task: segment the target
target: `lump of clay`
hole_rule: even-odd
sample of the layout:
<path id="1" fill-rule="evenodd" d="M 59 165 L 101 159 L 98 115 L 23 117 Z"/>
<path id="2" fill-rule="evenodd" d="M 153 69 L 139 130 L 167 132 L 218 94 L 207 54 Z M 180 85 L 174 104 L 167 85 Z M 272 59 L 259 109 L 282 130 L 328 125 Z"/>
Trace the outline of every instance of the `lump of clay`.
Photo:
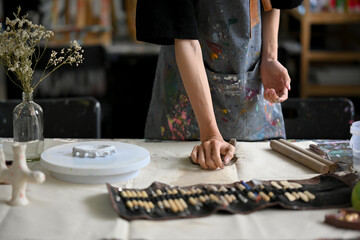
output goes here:
<path id="1" fill-rule="evenodd" d="M 95 146 L 85 145 L 80 145 L 78 146 L 73 147 L 73 150 L 72 155 L 75 157 L 89 158 L 104 157 L 109 156 L 117 152 L 114 146 L 104 145 Z"/>

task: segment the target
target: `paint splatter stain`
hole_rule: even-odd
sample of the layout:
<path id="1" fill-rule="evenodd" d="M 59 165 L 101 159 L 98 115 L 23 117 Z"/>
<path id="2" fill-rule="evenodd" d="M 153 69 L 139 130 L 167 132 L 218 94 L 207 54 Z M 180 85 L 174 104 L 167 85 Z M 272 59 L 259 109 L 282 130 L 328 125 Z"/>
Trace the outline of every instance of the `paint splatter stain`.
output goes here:
<path id="1" fill-rule="evenodd" d="M 245 95 L 247 95 L 245 99 L 248 100 L 252 99 L 253 97 L 259 94 L 260 90 L 258 90 L 246 89 L 247 94 Z"/>
<path id="2" fill-rule="evenodd" d="M 180 95 L 179 100 L 179 104 L 175 106 L 174 111 L 172 115 L 167 115 L 168 124 L 168 128 L 170 132 L 170 134 L 169 138 L 173 140 L 178 140 L 176 139 L 185 140 L 185 127 L 190 125 L 191 119 L 189 118 L 188 117 L 186 108 L 187 109 L 190 103 L 188 99 L 185 95 Z"/>
<path id="3" fill-rule="evenodd" d="M 211 50 L 214 53 L 218 55 L 221 55 L 222 53 L 222 48 L 220 44 L 219 46 L 219 44 L 207 41 L 206 41 L 208 46 Z"/>
<path id="4" fill-rule="evenodd" d="M 211 56 L 211 60 L 216 60 L 218 58 L 218 54 L 214 53 L 212 53 Z"/>

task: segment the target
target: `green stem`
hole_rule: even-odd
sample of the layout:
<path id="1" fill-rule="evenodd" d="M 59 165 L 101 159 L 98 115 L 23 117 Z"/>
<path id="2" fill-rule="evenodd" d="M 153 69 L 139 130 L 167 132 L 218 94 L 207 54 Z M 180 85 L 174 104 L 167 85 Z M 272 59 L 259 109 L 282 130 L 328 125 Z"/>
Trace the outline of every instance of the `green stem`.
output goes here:
<path id="1" fill-rule="evenodd" d="M 34 89 L 45 79 L 55 71 L 67 62 L 64 62 L 60 64 L 53 69 L 46 75 L 43 77 L 39 78 L 41 79 L 36 83 L 37 84 L 33 86 L 33 90 Z M 48 67 L 46 67 L 43 73 L 45 73 L 45 72 L 47 68 Z M 43 76 L 43 74 L 41 75 Z"/>
<path id="2" fill-rule="evenodd" d="M 43 56 L 47 48 L 48 40 L 45 41 L 45 46 L 43 51 L 41 52 L 40 51 L 40 47 L 38 44 L 39 56 L 37 56 L 36 61 L 34 67 L 34 71 L 36 68 L 37 64 L 39 61 Z M 39 54 L 41 53 L 41 55 Z"/>

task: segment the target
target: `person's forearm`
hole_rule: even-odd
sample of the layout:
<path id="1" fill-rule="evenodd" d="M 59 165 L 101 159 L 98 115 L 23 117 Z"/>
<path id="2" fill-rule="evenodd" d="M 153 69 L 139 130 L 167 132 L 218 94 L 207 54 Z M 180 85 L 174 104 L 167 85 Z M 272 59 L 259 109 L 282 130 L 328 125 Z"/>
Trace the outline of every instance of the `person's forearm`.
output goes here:
<path id="1" fill-rule="evenodd" d="M 196 117 L 200 130 L 200 140 L 203 141 L 207 140 L 210 136 L 221 136 L 216 123 L 209 86 L 205 69 L 203 62 L 202 54 L 200 45 L 197 40 L 185 40 L 175 39 L 175 52 L 177 64 L 180 72 L 181 77 L 190 101 Z"/>
<path id="2" fill-rule="evenodd" d="M 265 59 L 277 60 L 278 56 L 278 32 L 279 28 L 280 10 L 276 9 L 272 9 L 271 11 L 265 12 L 262 13 L 262 45 L 262 58 Z"/>

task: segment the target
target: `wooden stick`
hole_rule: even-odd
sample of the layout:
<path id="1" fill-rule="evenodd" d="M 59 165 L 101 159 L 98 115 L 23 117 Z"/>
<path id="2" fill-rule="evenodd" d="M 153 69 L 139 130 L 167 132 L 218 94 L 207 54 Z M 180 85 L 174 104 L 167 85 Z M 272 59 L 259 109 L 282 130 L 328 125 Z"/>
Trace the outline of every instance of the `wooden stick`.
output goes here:
<path id="1" fill-rule="evenodd" d="M 321 157 L 314 153 L 301 147 L 297 146 L 297 145 L 283 139 L 279 139 L 280 142 L 286 144 L 286 145 L 299 151 L 323 163 L 329 167 L 329 171 L 332 173 L 336 172 L 338 168 L 337 164 L 334 163 L 322 157 Z"/>
<path id="2" fill-rule="evenodd" d="M 294 149 L 276 140 L 272 140 L 271 142 L 270 140 L 270 147 L 274 150 L 300 163 L 305 166 L 306 166 L 315 171 L 322 174 L 330 172 L 329 171 L 329 166 L 328 166 L 323 163 L 318 161 L 313 158 Z"/>

